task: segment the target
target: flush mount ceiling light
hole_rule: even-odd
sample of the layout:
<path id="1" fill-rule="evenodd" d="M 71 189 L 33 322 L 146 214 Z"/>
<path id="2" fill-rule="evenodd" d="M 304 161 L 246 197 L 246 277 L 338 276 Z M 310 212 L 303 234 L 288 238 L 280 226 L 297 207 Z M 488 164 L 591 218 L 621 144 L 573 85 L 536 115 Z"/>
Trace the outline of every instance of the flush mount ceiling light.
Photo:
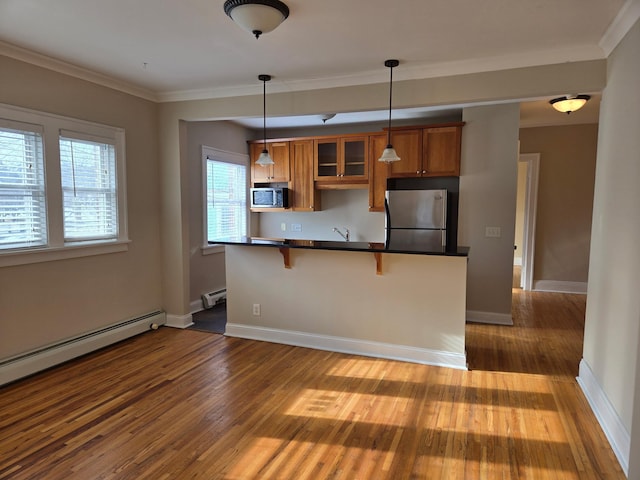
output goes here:
<path id="1" fill-rule="evenodd" d="M 583 107 L 590 98 L 590 95 L 567 95 L 567 96 L 556 98 L 549 102 L 557 111 L 569 114 L 574 111 L 578 110 Z"/>
<path id="2" fill-rule="evenodd" d="M 389 163 L 399 161 L 400 159 L 391 143 L 391 120 L 392 98 L 392 76 L 393 68 L 399 65 L 399 61 L 394 59 L 384 61 L 386 62 L 383 64 L 390 69 L 389 96 L 389 109 L 388 132 L 388 139 L 387 145 L 383 152 L 381 157 L 378 160 L 381 162 Z"/>
<path id="3" fill-rule="evenodd" d="M 273 165 L 275 163 L 268 152 L 266 138 L 266 82 L 271 81 L 271 75 L 262 74 L 258 76 L 259 80 L 263 82 L 263 134 L 264 148 L 259 157 L 256 161 L 256 164 L 263 166 Z"/>
<path id="4" fill-rule="evenodd" d="M 282 2 L 278 0 L 227 0 L 224 4 L 224 10 L 227 15 L 242 28 L 252 33 L 258 39 L 261 34 L 270 32 L 280 25 L 289 15 L 289 8 Z"/>

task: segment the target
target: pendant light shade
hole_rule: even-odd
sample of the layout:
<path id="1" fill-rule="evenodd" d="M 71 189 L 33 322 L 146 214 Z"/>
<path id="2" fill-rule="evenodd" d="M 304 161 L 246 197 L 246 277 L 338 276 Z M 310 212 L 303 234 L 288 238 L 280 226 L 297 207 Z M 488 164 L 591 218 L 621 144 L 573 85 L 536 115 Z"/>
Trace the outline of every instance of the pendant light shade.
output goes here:
<path id="1" fill-rule="evenodd" d="M 258 76 L 259 80 L 263 82 L 263 134 L 264 148 L 258 159 L 256 160 L 256 164 L 262 166 L 267 166 L 275 164 L 268 152 L 266 140 L 266 82 L 271 80 L 271 75 L 262 74 Z"/>
<path id="2" fill-rule="evenodd" d="M 278 0 L 227 0 L 224 4 L 224 11 L 230 18 L 242 28 L 252 33 L 258 39 L 261 34 L 270 32 L 279 26 L 289 15 L 289 9 L 284 3 Z"/>
<path id="3" fill-rule="evenodd" d="M 400 158 L 397 154 L 391 143 L 391 118 L 392 102 L 392 98 L 393 68 L 399 65 L 399 61 L 392 59 L 385 61 L 384 65 L 390 69 L 389 96 L 389 111 L 388 132 L 387 145 L 383 152 L 382 156 L 378 160 L 381 162 L 390 163 L 395 162 L 400 160 Z"/>
<path id="4" fill-rule="evenodd" d="M 569 114 L 582 108 L 591 97 L 588 95 L 574 95 L 572 96 L 566 96 L 553 99 L 549 102 L 553 107 L 555 109 L 560 112 Z"/>

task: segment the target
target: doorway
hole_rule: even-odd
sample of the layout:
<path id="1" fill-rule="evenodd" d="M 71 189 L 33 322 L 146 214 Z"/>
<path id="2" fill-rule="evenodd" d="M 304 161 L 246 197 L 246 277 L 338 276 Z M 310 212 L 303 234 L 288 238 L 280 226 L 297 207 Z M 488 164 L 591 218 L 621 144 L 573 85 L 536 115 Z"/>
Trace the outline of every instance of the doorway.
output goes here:
<path id="1" fill-rule="evenodd" d="M 528 291 L 532 290 L 533 286 L 536 214 L 540 155 L 538 152 L 529 154 L 520 154 L 518 162 L 518 180 L 517 193 L 514 260 L 514 280 L 513 287 Z"/>

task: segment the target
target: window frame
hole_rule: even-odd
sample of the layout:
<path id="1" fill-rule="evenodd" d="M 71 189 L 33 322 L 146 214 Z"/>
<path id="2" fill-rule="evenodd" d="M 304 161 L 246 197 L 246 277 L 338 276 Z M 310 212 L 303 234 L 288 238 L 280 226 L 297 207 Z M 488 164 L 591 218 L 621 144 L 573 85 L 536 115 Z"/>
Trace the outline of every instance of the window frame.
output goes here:
<path id="1" fill-rule="evenodd" d="M 249 155 L 226 151 L 203 145 L 201 154 L 202 162 L 201 174 L 202 182 L 202 245 L 201 249 L 202 255 L 206 255 L 224 252 L 224 244 L 208 244 L 208 230 L 207 177 L 207 164 L 208 160 L 212 160 L 241 165 L 246 168 L 246 181 L 245 196 L 246 206 L 245 210 L 247 231 L 246 236 L 251 230 L 249 206 L 249 192 L 251 173 Z"/>
<path id="2" fill-rule="evenodd" d="M 127 251 L 130 241 L 128 235 L 127 203 L 126 192 L 125 130 L 120 128 L 0 103 L 0 118 L 11 121 L 37 125 L 43 129 L 43 143 L 47 237 L 47 244 L 42 246 L 10 249 L 0 249 L 0 267 L 35 263 Z M 63 133 L 75 132 L 79 135 L 107 139 L 115 145 L 118 225 L 118 234 L 116 239 L 64 242 L 64 236 L 60 149 L 60 138 Z"/>

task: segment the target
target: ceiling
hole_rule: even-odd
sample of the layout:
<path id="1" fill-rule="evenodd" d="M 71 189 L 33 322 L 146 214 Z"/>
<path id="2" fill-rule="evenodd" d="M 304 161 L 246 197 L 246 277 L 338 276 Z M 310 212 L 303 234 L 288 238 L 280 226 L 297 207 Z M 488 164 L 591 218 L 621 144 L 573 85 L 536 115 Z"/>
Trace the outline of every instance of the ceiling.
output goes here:
<path id="1" fill-rule="evenodd" d="M 256 39 L 236 25 L 223 11 L 224 0 L 0 0 L 0 53 L 70 73 L 156 101 L 166 101 L 234 96 L 261 93 L 260 72 L 273 75 L 267 91 L 278 92 L 388 82 L 388 70 L 383 64 L 386 58 L 399 58 L 400 66 L 394 69 L 394 81 L 537 65 L 606 58 L 609 32 L 635 0 L 330 0 L 285 0 L 291 16 L 275 30 Z M 523 118 L 543 125 L 547 120 L 533 118 L 535 114 L 553 113 L 552 118 L 575 122 L 579 111 L 566 118 L 548 108 L 548 99 L 522 99 L 533 103 L 522 107 Z M 374 112 L 365 114 L 336 116 L 331 122 L 374 121 L 385 112 Z M 282 126 L 301 125 L 318 119 L 289 118 Z M 405 115 L 429 115 L 432 109 L 407 111 Z M 590 111 L 596 108 L 596 122 L 598 102 L 589 102 Z"/>

